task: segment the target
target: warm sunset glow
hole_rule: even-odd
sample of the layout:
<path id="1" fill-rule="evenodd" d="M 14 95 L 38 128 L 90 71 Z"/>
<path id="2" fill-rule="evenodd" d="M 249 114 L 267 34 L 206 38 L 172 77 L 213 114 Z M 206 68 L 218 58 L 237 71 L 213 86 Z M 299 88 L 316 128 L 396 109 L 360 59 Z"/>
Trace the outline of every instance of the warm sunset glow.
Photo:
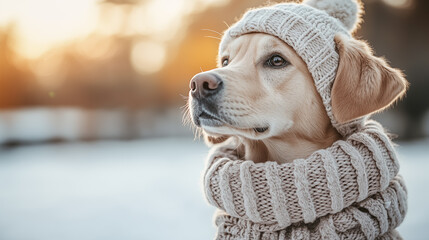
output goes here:
<path id="1" fill-rule="evenodd" d="M 39 82 L 45 86 L 50 88 L 55 87 L 59 84 L 61 84 L 63 79 L 63 73 L 61 67 L 63 63 L 63 59 L 58 56 L 59 55 L 53 54 L 48 54 L 35 63 L 32 70 L 33 70 L 37 77 L 40 81 Z"/>
<path id="2" fill-rule="evenodd" d="M 97 37 L 99 36 L 91 36 L 90 38 L 84 39 L 86 40 L 80 42 L 77 49 L 78 53 L 86 58 L 91 59 L 105 59 L 110 57 L 114 54 L 116 53 L 118 46 L 114 44 L 113 40 L 109 38 L 108 39 Z"/>
<path id="3" fill-rule="evenodd" d="M 186 15 L 205 10 L 209 6 L 218 6 L 226 3 L 230 0 L 157 0 L 153 0 L 133 9 L 130 18 L 130 32 L 145 35 L 149 34 L 154 40 L 161 41 L 179 40 L 177 38 L 186 23 L 184 20 Z"/>
<path id="4" fill-rule="evenodd" d="M 191 9 L 192 6 L 189 1 L 181 0 L 177 0 L 173 1 L 169 0 L 158 0 L 156 1 L 151 1 L 143 6 L 134 9 L 131 16 L 131 20 L 130 24 L 132 29 L 135 33 L 147 35 L 147 34 L 156 39 L 162 41 L 170 40 L 177 34 L 180 29 L 180 26 L 183 24 L 182 19 L 184 14 Z"/>
<path id="5" fill-rule="evenodd" d="M 144 75 L 154 73 L 158 71 L 162 68 L 165 59 L 166 51 L 164 46 L 156 42 L 151 42 L 143 41 L 134 45 L 131 55 L 131 61 L 134 68 L 140 73 Z"/>
<path id="6" fill-rule="evenodd" d="M 202 68 L 209 69 L 214 67 L 218 43 L 216 39 L 206 38 L 207 32 L 201 29 L 210 28 L 221 32 L 226 26 L 225 21 L 231 22 L 231 12 L 225 10 L 225 15 L 207 18 L 205 12 L 210 13 L 212 6 L 222 10 L 231 0 L 36 0 L 0 0 L 0 101 L 0 107 L 7 108 L 25 106 L 32 104 L 59 106 L 64 105 L 75 105 L 89 107 L 131 106 L 135 107 L 146 106 L 161 100 L 167 103 L 176 102 L 188 85 L 188 79 Z"/>
<path id="7" fill-rule="evenodd" d="M 209 6 L 226 4 L 229 0 L 155 0 L 143 1 L 139 4 L 130 8 L 126 5 L 121 8 L 102 8 L 109 4 L 100 4 L 101 0 L 75 0 L 71 1 L 49 0 L 15 0 L 11 1 L 5 0 L 0 0 L 0 26 L 12 23 L 17 27 L 15 47 L 19 54 L 27 58 L 37 58 L 52 47 L 88 34 L 95 31 L 105 35 L 118 34 L 132 34 L 149 35 L 155 41 L 169 41 L 177 37 L 180 31 L 183 31 L 184 24 L 183 20 L 186 15 L 204 10 Z M 104 10 L 104 17 L 100 16 L 100 10 Z"/>
<path id="8" fill-rule="evenodd" d="M 382 0 L 383 2 L 392 7 L 399 8 L 406 8 L 411 6 L 412 2 L 412 0 Z"/>
<path id="9" fill-rule="evenodd" d="M 47 0 L 15 0 L 11 1 L 5 0 L 0 0 L 0 26 L 9 23 L 15 23 L 17 26 L 17 40 L 16 47 L 17 51 L 25 57 L 34 58 L 39 56 L 48 49 L 55 45 L 73 38 L 87 34 L 93 30 L 96 24 L 97 17 L 96 12 L 97 0 L 77 0 L 69 1 Z"/>

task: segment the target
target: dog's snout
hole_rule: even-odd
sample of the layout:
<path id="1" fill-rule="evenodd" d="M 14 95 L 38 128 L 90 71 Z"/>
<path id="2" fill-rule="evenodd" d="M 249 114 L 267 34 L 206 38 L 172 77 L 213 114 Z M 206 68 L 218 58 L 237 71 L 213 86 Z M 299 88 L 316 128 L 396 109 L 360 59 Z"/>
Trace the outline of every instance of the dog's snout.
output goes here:
<path id="1" fill-rule="evenodd" d="M 206 97 L 217 94 L 221 89 L 223 83 L 221 79 L 217 75 L 209 73 L 200 73 L 193 77 L 190 83 L 190 87 L 192 96 L 196 98 L 201 98 Z"/>

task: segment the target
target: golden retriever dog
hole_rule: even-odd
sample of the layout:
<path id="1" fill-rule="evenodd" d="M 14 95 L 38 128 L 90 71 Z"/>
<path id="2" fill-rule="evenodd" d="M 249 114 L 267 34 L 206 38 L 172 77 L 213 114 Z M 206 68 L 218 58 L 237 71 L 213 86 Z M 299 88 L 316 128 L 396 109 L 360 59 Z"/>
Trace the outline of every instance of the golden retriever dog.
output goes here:
<path id="1" fill-rule="evenodd" d="M 311 75 L 304 62 L 289 45 L 276 37 L 262 33 L 249 33 L 232 40 L 218 53 L 218 68 L 195 75 L 190 82 L 190 88 L 188 104 L 190 117 L 195 125 L 202 130 L 208 142 L 214 144 L 222 142 L 231 137 L 236 138 L 244 159 L 256 162 L 274 161 L 283 163 L 306 157 L 317 150 L 325 148 L 342 137 L 332 125 L 324 107 L 321 98 L 316 89 Z M 337 34 L 335 41 L 340 60 L 331 94 L 333 115 L 340 124 L 386 108 L 405 93 L 407 83 L 400 71 L 392 68 L 381 58 L 375 57 L 365 42 Z"/>

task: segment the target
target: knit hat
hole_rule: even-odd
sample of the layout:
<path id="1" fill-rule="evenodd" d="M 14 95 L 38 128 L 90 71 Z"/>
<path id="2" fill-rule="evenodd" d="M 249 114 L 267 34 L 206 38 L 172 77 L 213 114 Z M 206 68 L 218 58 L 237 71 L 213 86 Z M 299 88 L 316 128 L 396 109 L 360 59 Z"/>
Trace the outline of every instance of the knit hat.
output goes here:
<path id="1" fill-rule="evenodd" d="M 220 44 L 220 51 L 233 39 L 248 33 L 266 33 L 277 37 L 291 46 L 307 65 L 308 69 L 314 80 L 316 88 L 320 95 L 328 115 L 334 127 L 343 135 L 347 135 L 353 131 L 350 127 L 362 122 L 362 118 L 353 121 L 346 124 L 339 124 L 335 119 L 332 112 L 331 99 L 331 90 L 336 74 L 339 61 L 339 56 L 336 50 L 334 38 L 336 34 L 341 33 L 346 36 L 351 37 L 351 32 L 353 32 L 359 23 L 360 17 L 361 7 L 356 0 L 305 0 L 302 4 L 290 3 L 284 3 L 248 11 L 242 18 L 225 32 Z"/>

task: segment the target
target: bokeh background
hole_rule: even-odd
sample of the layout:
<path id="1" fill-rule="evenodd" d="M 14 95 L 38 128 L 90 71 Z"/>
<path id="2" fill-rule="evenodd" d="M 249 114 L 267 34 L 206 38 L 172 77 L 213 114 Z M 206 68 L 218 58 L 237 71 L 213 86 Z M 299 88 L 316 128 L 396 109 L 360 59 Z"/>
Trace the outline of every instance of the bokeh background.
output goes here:
<path id="1" fill-rule="evenodd" d="M 192 130 L 182 124 L 182 110 L 188 90 L 188 82 L 195 73 L 215 68 L 217 49 L 221 33 L 241 16 L 246 9 L 267 4 L 262 0 L 49 0 L 0 0 L 0 239 L 212 239 L 215 231 L 211 217 L 214 210 L 205 203 L 199 182 L 207 149 L 201 141 L 194 140 Z M 411 84 L 407 96 L 393 108 L 374 116 L 389 130 L 396 134 L 403 175 L 408 183 L 409 193 L 409 213 L 400 230 L 406 239 L 424 239 L 429 233 L 429 208 L 426 203 L 429 165 L 429 44 L 429 0 L 363 0 L 365 7 L 364 21 L 356 36 L 369 42 L 378 56 L 385 56 L 392 66 L 403 70 Z"/>

